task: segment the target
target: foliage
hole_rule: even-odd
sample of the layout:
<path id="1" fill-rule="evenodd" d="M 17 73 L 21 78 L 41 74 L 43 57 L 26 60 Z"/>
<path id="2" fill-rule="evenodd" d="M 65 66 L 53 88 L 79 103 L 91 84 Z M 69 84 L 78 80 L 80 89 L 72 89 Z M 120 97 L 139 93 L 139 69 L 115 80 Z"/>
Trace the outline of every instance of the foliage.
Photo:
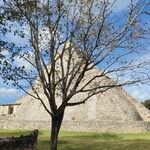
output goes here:
<path id="1" fill-rule="evenodd" d="M 150 110 L 150 100 L 148 100 L 150 99 L 146 100 L 143 102 L 142 103 L 144 106 Z"/>

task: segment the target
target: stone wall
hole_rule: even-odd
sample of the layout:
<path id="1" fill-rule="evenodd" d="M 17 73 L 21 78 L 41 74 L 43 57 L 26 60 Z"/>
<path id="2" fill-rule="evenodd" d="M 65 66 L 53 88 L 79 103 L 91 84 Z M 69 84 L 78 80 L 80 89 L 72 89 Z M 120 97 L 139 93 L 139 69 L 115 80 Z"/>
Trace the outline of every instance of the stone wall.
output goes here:
<path id="1" fill-rule="evenodd" d="M 90 98 L 85 104 L 77 106 L 71 107 L 67 107 L 65 111 L 64 117 L 64 121 L 61 129 L 69 130 L 80 131 L 107 132 L 107 131 L 112 132 L 137 132 L 150 131 L 150 111 L 143 106 L 140 102 L 138 102 L 128 94 L 120 87 L 116 87 L 108 90 L 104 93 L 100 93 Z M 23 129 L 42 128 L 50 128 L 50 116 L 45 110 L 41 102 L 35 98 L 29 95 L 34 95 L 36 98 L 36 94 L 31 90 L 27 91 L 31 94 L 24 96 L 17 100 L 17 103 L 21 104 L 13 115 L 8 115 L 4 118 L 0 116 L 0 128 L 19 128 Z M 96 76 L 100 76 L 102 72 L 96 67 L 86 73 L 85 77 L 78 87 L 80 89 L 94 77 Z M 86 89 L 90 88 L 98 84 L 102 86 L 105 86 L 114 82 L 108 77 L 101 77 L 103 78 L 98 78 L 91 83 L 91 84 L 86 87 Z M 40 80 L 36 80 L 34 85 L 37 90 L 39 96 L 43 101 L 45 105 L 49 108 L 49 104 L 48 100 L 43 91 L 43 89 L 39 81 Z M 85 92 L 82 93 L 78 93 L 72 97 L 71 102 L 78 102 L 83 100 L 87 97 L 89 93 Z M 61 95 L 60 97 L 58 93 L 55 98 L 57 106 L 58 108 L 61 104 L 62 100 Z M 67 53 L 63 58 L 64 67 L 66 63 L 67 65 L 68 56 Z M 80 59 L 75 52 L 75 59 L 70 62 L 76 63 Z M 58 59 L 57 70 L 60 70 L 60 62 Z M 70 86 L 70 91 L 74 86 L 73 81 Z M 66 70 L 66 67 L 63 68 Z M 0 115 L 2 114 L 0 111 Z"/>
<path id="2" fill-rule="evenodd" d="M 0 150 L 36 150 L 37 139 L 38 135 L 38 130 L 34 130 L 30 135 L 24 135 L 26 136 L 21 135 L 20 137 L 12 137 L 0 138 Z"/>
<path id="3" fill-rule="evenodd" d="M 0 113 L 1 115 L 5 115 L 8 114 L 8 106 L 0 106 Z"/>
<path id="4" fill-rule="evenodd" d="M 132 132 L 137 133 L 150 131 L 150 122 L 139 121 L 135 122 L 125 121 L 127 122 L 118 121 L 114 121 L 114 122 L 106 120 L 107 121 L 81 121 L 83 122 L 77 121 L 64 121 L 62 125 L 62 130 L 78 131 L 95 132 L 115 132 L 119 133 L 120 132 L 124 133 L 128 133 Z M 32 121 L 6 120 L 1 120 L 0 123 L 0 128 L 9 129 L 30 129 L 36 129 L 34 128 L 41 129 L 50 129 L 51 123 L 48 121 Z"/>
<path id="5" fill-rule="evenodd" d="M 8 104 L 4 105 L 0 105 L 0 115 L 7 116 L 5 115 L 15 114 L 20 105 L 21 104 Z M 12 109 L 12 111 L 10 114 L 10 109 Z"/>

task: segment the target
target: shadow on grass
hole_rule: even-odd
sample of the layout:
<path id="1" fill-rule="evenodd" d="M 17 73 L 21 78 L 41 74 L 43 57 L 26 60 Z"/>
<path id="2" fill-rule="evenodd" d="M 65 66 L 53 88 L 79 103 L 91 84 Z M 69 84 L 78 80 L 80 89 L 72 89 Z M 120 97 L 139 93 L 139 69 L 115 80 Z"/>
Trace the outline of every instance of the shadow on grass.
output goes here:
<path id="1" fill-rule="evenodd" d="M 117 138 L 114 139 L 114 138 L 108 140 L 104 137 L 105 138 L 100 137 L 100 139 L 97 135 L 96 140 L 93 135 L 93 137 L 89 136 L 90 137 L 80 136 L 74 136 L 70 137 L 63 137 L 59 138 L 58 146 L 58 150 L 95 150 L 149 150 L 150 148 L 150 140 L 145 140 L 141 139 L 135 140 L 125 140 Z M 48 139 L 44 138 L 40 138 L 38 142 L 38 150 L 45 150 L 49 149 L 49 147 L 50 143 Z"/>

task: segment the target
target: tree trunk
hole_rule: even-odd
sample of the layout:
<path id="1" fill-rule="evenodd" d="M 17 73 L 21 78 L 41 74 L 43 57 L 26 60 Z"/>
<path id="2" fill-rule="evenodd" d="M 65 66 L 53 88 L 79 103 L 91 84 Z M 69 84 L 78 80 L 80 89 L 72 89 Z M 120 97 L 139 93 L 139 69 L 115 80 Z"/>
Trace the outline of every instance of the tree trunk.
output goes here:
<path id="1" fill-rule="evenodd" d="M 57 150 L 57 146 L 58 138 L 59 131 L 61 126 L 64 114 L 64 111 L 62 114 L 56 117 L 52 117 L 51 128 L 51 141 L 50 150 Z"/>

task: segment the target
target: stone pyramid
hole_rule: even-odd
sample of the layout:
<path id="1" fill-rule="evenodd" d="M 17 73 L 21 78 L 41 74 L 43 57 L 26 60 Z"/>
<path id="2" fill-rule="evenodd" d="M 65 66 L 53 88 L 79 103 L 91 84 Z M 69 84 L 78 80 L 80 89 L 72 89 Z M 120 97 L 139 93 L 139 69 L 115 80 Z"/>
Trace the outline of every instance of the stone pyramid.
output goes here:
<path id="1" fill-rule="evenodd" d="M 104 93 L 100 93 L 92 97 L 84 104 L 76 106 L 71 107 L 67 107 L 65 112 L 63 124 L 63 129 L 73 130 L 92 131 L 104 131 L 119 132 L 117 131 L 124 132 L 135 132 L 146 131 L 150 130 L 150 111 L 144 107 L 141 103 L 137 101 L 133 98 L 120 87 L 116 87 L 108 90 Z M 28 95 L 20 98 L 17 102 L 21 103 L 20 107 L 18 108 L 16 113 L 7 120 L 11 119 L 11 125 L 7 125 L 5 124 L 6 128 L 11 126 L 11 128 L 49 128 L 50 124 L 50 116 L 45 110 L 40 101 Z M 93 75 L 101 73 L 98 68 L 94 68 L 89 73 L 85 75 L 85 82 L 89 80 Z M 85 97 L 87 93 L 82 93 L 75 95 L 72 99 L 72 101 L 76 101 L 80 100 Z M 48 102 L 41 89 L 39 85 L 39 95 L 43 98 L 48 107 Z M 105 80 L 99 84 L 104 84 L 113 81 L 109 78 L 104 78 Z M 60 97 L 57 97 L 58 106 L 59 105 Z M 95 81 L 99 83 L 99 80 Z M 58 66 L 60 66 L 59 64 L 58 62 Z M 35 85 L 36 87 L 36 82 Z"/>
<path id="2" fill-rule="evenodd" d="M 66 108 L 63 124 L 63 129 L 71 130 L 88 131 L 97 131 L 126 132 L 137 132 L 150 131 L 150 111 L 124 91 L 122 88 L 118 87 L 119 88 L 114 88 L 109 90 L 102 94 L 95 95 L 88 101 L 84 104 L 78 106 L 70 107 Z M 41 103 L 37 100 L 27 95 L 18 100 L 21 104 L 17 111 L 11 119 L 15 122 L 12 127 L 30 128 L 48 128 L 50 125 L 50 117 L 43 107 Z M 77 100 L 85 95 L 77 95 L 73 100 Z M 16 125 L 16 121 L 18 124 Z M 44 99 L 44 94 L 43 97 Z"/>
<path id="3" fill-rule="evenodd" d="M 133 98 L 121 88 L 117 87 L 109 90 L 102 94 L 98 94 L 89 99 L 86 103 L 81 105 L 70 107 L 67 108 L 65 113 L 64 120 L 65 121 L 75 121 L 73 120 L 80 121 L 92 121 L 90 120 L 99 121 L 129 121 L 150 121 L 150 111 L 146 108 L 139 102 L 137 101 Z M 43 107 L 40 101 L 31 97 L 27 95 L 18 100 L 21 102 L 21 106 L 18 109 L 15 115 L 15 119 L 19 120 L 36 121 L 50 121 L 50 117 Z M 84 96 L 85 95 L 78 94 L 74 99 L 74 100 L 78 100 L 79 98 Z M 43 94 L 43 98 L 45 97 Z"/>

